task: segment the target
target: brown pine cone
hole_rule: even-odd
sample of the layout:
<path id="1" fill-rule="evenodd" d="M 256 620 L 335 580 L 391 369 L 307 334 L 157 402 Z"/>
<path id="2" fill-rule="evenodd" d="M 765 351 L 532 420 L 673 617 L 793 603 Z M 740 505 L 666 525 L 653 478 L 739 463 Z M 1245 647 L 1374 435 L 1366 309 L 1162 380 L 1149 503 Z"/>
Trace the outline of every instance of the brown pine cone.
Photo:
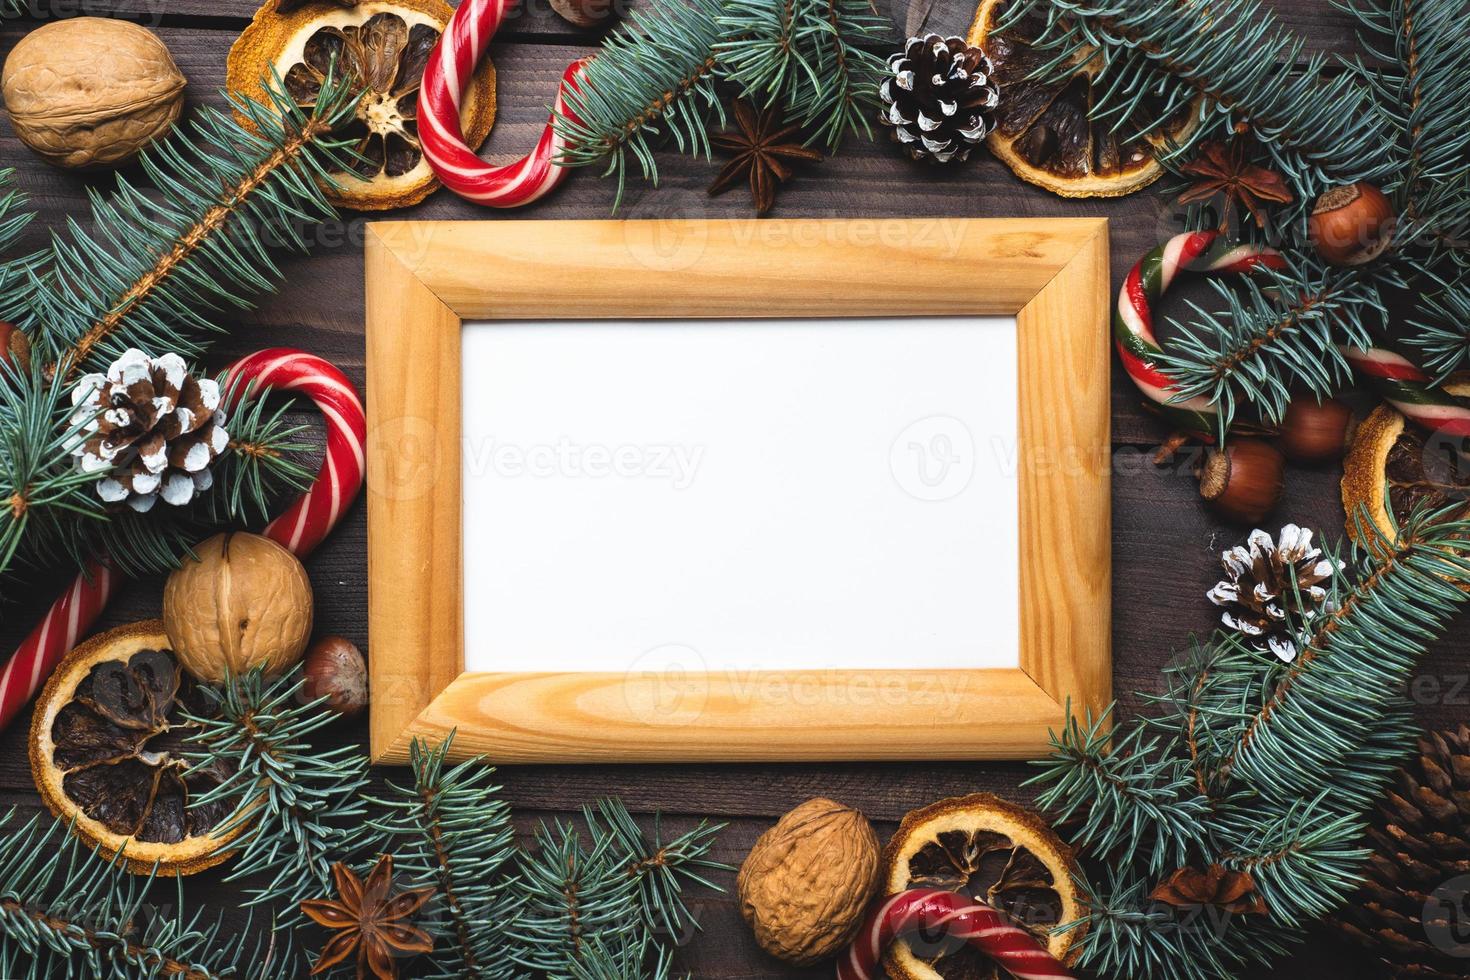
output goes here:
<path id="1" fill-rule="evenodd" d="M 210 466 L 229 443 L 218 385 L 210 379 L 193 377 L 182 358 L 172 353 L 152 359 L 138 349 L 129 349 L 103 373 L 83 376 L 72 391 L 73 423 L 80 431 L 71 448 L 81 472 L 100 474 L 96 492 L 107 503 L 126 503 L 138 512 L 149 511 L 159 497 L 172 506 L 184 506 L 213 484 Z"/>
<path id="2" fill-rule="evenodd" d="M 1379 805 L 1366 842 L 1374 850 L 1364 871 L 1365 885 L 1331 921 L 1336 930 L 1376 953 L 1387 974 L 1396 978 L 1459 978 L 1470 974 L 1470 934 L 1464 916 L 1470 900 L 1470 726 L 1463 725 L 1456 731 L 1427 734 L 1419 740 L 1419 756 L 1403 767 Z"/>

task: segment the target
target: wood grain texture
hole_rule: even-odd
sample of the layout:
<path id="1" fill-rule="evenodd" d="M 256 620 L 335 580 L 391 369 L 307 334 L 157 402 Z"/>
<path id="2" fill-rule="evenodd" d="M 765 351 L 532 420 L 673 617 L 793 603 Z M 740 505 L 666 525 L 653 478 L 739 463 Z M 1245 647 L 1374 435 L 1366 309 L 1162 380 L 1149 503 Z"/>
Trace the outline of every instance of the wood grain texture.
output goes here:
<path id="1" fill-rule="evenodd" d="M 463 670 L 462 568 L 460 558 L 460 438 L 459 319 L 381 245 L 370 230 L 367 245 L 366 336 L 370 362 L 381 366 L 367 392 L 368 612 L 374 655 L 372 659 L 372 744 L 375 757 L 396 749 L 406 760 L 407 745 L 397 740 L 412 719 Z"/>
<path id="2" fill-rule="evenodd" d="M 583 802 L 618 794 L 642 817 L 662 809 L 675 833 L 707 815 L 728 821 L 716 857 L 738 864 L 751 844 L 782 812 L 812 796 L 829 796 L 864 810 L 885 840 L 905 811 L 947 796 L 985 790 L 1026 802 L 1035 792 L 1021 783 L 1034 772 L 1022 762 L 911 762 L 845 763 L 509 766 L 497 774 L 525 842 L 540 819 L 572 819 Z M 1148 453 L 1166 433 L 1118 367 L 1112 367 L 1113 683 L 1125 717 L 1143 706 L 1137 692 L 1160 693 L 1160 668 L 1218 618 L 1202 594 L 1219 576 L 1216 552 L 1241 541 L 1248 529 L 1223 525 L 1199 504 L 1188 454 L 1161 468 L 1150 463 Z M 1131 263 L 1172 231 L 1160 186 L 1117 200 L 1061 200 L 1015 180 L 1004 166 L 984 153 L 953 169 L 916 167 L 885 143 L 857 140 L 782 188 L 775 214 L 788 217 L 1107 217 L 1114 291 Z M 349 214 L 311 230 L 311 255 L 280 254 L 285 280 L 279 295 L 263 297 L 257 308 L 230 313 L 206 363 L 215 368 L 248 351 L 275 344 L 300 346 L 331 359 L 363 386 L 364 243 L 368 217 Z M 79 13 L 129 16 L 155 27 L 189 80 L 185 110 L 219 103 L 226 51 L 257 5 L 251 0 L 33 0 L 31 14 L 0 26 L 0 56 L 42 19 Z M 526 150 L 543 124 L 549 94 L 569 58 L 590 52 L 597 36 L 563 27 L 542 0 L 529 0 L 531 9 L 491 46 L 499 73 L 499 116 L 485 153 L 500 163 Z M 699 898 L 700 932 L 677 951 L 674 967 L 703 980 L 814 980 L 830 977 L 830 968 L 797 969 L 767 957 L 754 946 L 732 894 Z M 359 505 L 310 559 L 319 632 L 346 635 L 373 657 L 366 616 L 366 505 Z M 719 163 L 661 151 L 658 189 L 632 179 L 619 217 L 643 219 L 747 217 L 749 200 L 734 192 L 712 200 L 704 192 Z M 86 191 L 110 187 L 112 175 L 65 172 L 42 165 L 0 121 L 0 151 L 40 215 L 24 242 L 33 247 L 70 216 L 87 223 Z M 1460 615 L 1420 664 L 1410 690 L 1419 722 L 1437 728 L 1470 720 L 1470 615 Z M 614 197 L 609 182 L 585 172 L 524 213 L 504 214 L 474 208 L 443 192 L 397 216 L 419 219 L 607 218 Z M 1343 523 L 1335 467 L 1305 468 L 1290 466 L 1286 494 L 1268 529 L 1291 519 L 1338 540 Z M 1362 957 L 1330 936 L 1318 935 L 1270 969 L 1245 973 L 1242 980 L 1370 980 L 1378 975 Z M 1308 51 L 1351 50 L 1352 20 L 1326 0 L 1267 0 L 1289 26 L 1305 32 Z M 0 647 L 13 648 L 61 586 L 65 573 L 38 569 L 0 605 Z M 40 809 L 26 761 L 25 715 L 0 735 L 0 806 L 19 806 L 22 818 Z M 241 886 L 219 869 L 189 880 L 188 895 L 226 916 L 226 929 L 261 928 L 247 919 Z M 939 0 L 909 23 L 909 8 L 929 0 L 893 0 L 898 29 L 962 32 L 973 14 L 973 0 Z M 98 629 L 159 615 L 162 576 L 124 585 Z M 359 720 L 320 732 L 323 747 L 368 745 L 368 724 Z M 1174 285 L 1159 312 L 1166 335 L 1199 280 Z M 172 889 L 157 884 L 150 900 L 165 908 L 178 904 Z M 376 767 L 375 786 L 402 772 Z M 913 283 L 907 292 L 944 288 L 945 284 Z M 1211 307 L 1217 302 L 1201 288 L 1195 295 Z"/>
<path id="3" fill-rule="evenodd" d="M 1092 219 L 1004 220 L 919 218 L 885 220 L 384 222 L 369 226 L 367 296 L 369 453 L 382 456 L 369 475 L 369 612 L 373 700 L 372 753 L 376 762 L 403 763 L 414 736 L 436 741 L 457 730 L 453 753 L 511 763 L 1028 758 L 1044 751 L 1068 704 L 1097 713 L 1110 699 L 1107 286 L 1106 220 Z M 462 573 L 460 440 L 460 320 L 538 318 L 850 316 L 885 315 L 1015 315 L 1019 330 L 1020 669 L 1012 671 L 892 671 L 720 674 L 463 674 Z M 951 287 L 916 299 L 905 284 L 941 280 Z"/>
<path id="4" fill-rule="evenodd" d="M 935 315 L 1013 315 L 1044 288 L 1105 224 L 1086 218 L 986 219 L 936 218 L 715 220 L 682 218 L 612 221 L 520 221 L 510 230 L 485 222 L 385 222 L 372 225 L 374 237 L 438 298 L 464 319 L 668 317 L 730 317 Z M 944 282 L 947 287 L 915 297 L 911 284 L 920 281 Z M 1053 304 L 1051 312 L 1069 322 L 1077 313 Z M 1103 315 L 1106 302 L 1089 310 Z"/>
<path id="5" fill-rule="evenodd" d="M 1107 322 L 1109 274 L 1106 221 L 1093 221 L 1090 234 L 1070 260 L 1017 314 L 1019 377 L 1020 570 L 1023 634 L 1022 667 L 1055 701 L 1079 714 L 1100 714 L 1111 700 L 1110 609 L 1111 576 L 1109 347 L 1106 330 L 1087 327 L 1099 317 Z"/>

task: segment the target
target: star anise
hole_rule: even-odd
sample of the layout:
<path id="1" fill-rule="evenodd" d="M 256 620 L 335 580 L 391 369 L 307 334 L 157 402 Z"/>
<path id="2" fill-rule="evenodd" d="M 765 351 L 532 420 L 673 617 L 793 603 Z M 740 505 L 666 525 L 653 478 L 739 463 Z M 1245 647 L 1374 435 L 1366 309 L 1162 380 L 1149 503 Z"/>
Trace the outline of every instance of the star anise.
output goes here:
<path id="1" fill-rule="evenodd" d="M 311 973 L 315 977 L 355 955 L 358 980 L 371 975 L 379 980 L 397 980 L 397 957 L 429 952 L 433 945 L 430 935 L 408 922 L 436 890 L 431 887 L 392 893 L 393 860 L 391 855 L 383 854 L 364 882 L 343 863 L 333 864 L 332 873 L 339 898 L 301 901 L 301 910 L 315 922 L 336 932 L 326 942 Z"/>
<path id="2" fill-rule="evenodd" d="M 1150 898 L 1181 908 L 1215 907 L 1227 912 L 1245 914 L 1263 914 L 1267 911 L 1264 899 L 1256 890 L 1254 881 L 1249 872 L 1230 870 L 1218 864 L 1213 864 L 1203 871 L 1189 867 L 1180 868 L 1154 889 Z"/>
<path id="3" fill-rule="evenodd" d="M 1285 204 L 1294 201 L 1294 194 L 1278 172 L 1251 162 L 1246 139 L 1235 139 L 1228 143 L 1210 142 L 1205 144 L 1198 157 L 1180 168 L 1182 172 L 1197 179 L 1178 199 L 1183 204 L 1209 200 L 1217 194 L 1222 194 L 1226 202 L 1221 224 L 1228 224 L 1232 206 L 1242 206 L 1249 211 L 1259 228 L 1265 228 L 1265 202 Z"/>
<path id="4" fill-rule="evenodd" d="M 767 214 L 774 202 L 777 185 L 794 175 L 787 160 L 819 161 L 824 157 L 819 151 L 805 147 L 795 139 L 801 128 L 798 124 L 784 125 L 779 111 L 774 105 L 758 113 L 746 100 L 737 98 L 733 104 L 736 131 L 711 136 L 711 145 L 734 156 L 722 169 L 707 190 L 711 196 L 722 193 L 748 178 L 757 214 Z"/>

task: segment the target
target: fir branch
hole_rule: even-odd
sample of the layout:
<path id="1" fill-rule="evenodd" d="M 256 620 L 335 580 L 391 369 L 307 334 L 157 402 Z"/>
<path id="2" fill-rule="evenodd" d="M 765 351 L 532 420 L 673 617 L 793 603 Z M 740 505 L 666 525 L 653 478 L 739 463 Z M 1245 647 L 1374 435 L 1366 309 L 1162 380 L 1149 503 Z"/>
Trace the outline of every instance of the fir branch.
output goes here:
<path id="1" fill-rule="evenodd" d="M 330 134 L 355 107 L 349 80 L 327 81 L 314 108 L 305 111 L 275 86 L 265 104 L 228 95 L 233 112 L 202 107 L 190 124 L 144 151 L 140 164 L 157 191 L 145 191 L 120 178 L 112 196 L 91 193 L 92 231 L 71 220 L 65 234 L 53 233 L 45 269 L 31 272 L 31 309 L 23 320 L 39 358 L 64 376 L 84 367 L 98 368 L 132 347 L 196 357 L 204 347 L 196 334 L 218 329 L 208 315 L 227 307 L 248 308 L 250 295 L 280 277 L 267 243 L 305 248 L 304 229 L 297 224 L 331 216 L 334 212 L 321 193 L 331 171 L 345 169 L 350 152 L 347 142 Z"/>
<path id="2" fill-rule="evenodd" d="M 1449 519 L 1455 508 L 1437 513 L 1417 512 L 1399 528 L 1397 538 L 1389 541 L 1365 518 L 1358 525 L 1371 543 L 1357 561 L 1361 581 L 1334 598 L 1333 611 L 1317 621 L 1301 652 L 1259 705 L 1241 719 L 1237 747 L 1223 764 L 1230 776 L 1273 800 L 1293 799 L 1314 791 L 1321 770 L 1338 767 L 1349 746 L 1360 745 L 1383 716 L 1397 705 L 1400 694 L 1426 644 L 1466 598 L 1460 585 L 1470 585 L 1470 557 L 1465 540 L 1470 523 Z M 1333 731 L 1333 738 L 1312 746 L 1311 766 L 1301 766 L 1303 731 Z"/>
<path id="3" fill-rule="evenodd" d="M 527 899 L 516 925 L 514 959 L 526 967 L 558 976 L 604 977 L 646 976 L 648 955 L 658 957 L 653 969 L 658 977 L 665 942 L 678 940 L 696 923 L 681 893 L 688 883 L 718 889 L 704 874 L 711 870 L 733 870 L 707 858 L 720 827 L 705 823 L 665 843 L 656 825 L 652 837 L 644 834 L 621 801 L 609 800 L 583 810 L 588 832 L 586 847 L 575 827 L 559 822 L 539 827 L 534 851 L 523 856 L 518 877 Z M 621 963 L 631 950 L 637 950 L 637 964 Z"/>
<path id="4" fill-rule="evenodd" d="M 153 875 L 133 875 L 120 860 L 106 860 L 87 848 L 63 823 L 37 817 L 18 827 L 9 827 L 0 842 L 0 933 L 0 973 L 15 980 L 41 980 L 62 975 L 164 977 L 194 980 L 277 978 L 290 953 L 261 942 L 226 941 L 218 921 L 204 926 L 199 914 L 187 915 L 181 887 L 175 916 L 166 916 L 147 900 Z M 14 809 L 3 823 L 13 824 Z"/>
<path id="5" fill-rule="evenodd" d="M 725 38 L 714 46 L 726 76 L 762 105 L 779 104 L 789 117 L 813 132 L 809 143 L 823 143 L 830 153 L 849 132 L 860 132 L 871 139 L 871 123 L 884 61 L 863 48 L 886 39 L 888 23 L 874 13 L 867 0 L 786 0 L 777 4 L 763 0 L 727 0 L 718 19 Z"/>
<path id="6" fill-rule="evenodd" d="M 1423 293 L 1419 298 L 1420 307 L 1408 318 L 1408 324 L 1415 332 L 1405 337 L 1405 343 L 1419 349 L 1423 355 L 1424 366 L 1436 375 L 1435 384 L 1443 383 L 1454 372 L 1470 370 L 1470 276 L 1463 276 L 1441 290 Z"/>
<path id="7" fill-rule="evenodd" d="M 1350 71 L 1330 77 L 1324 56 L 1305 57 L 1305 41 L 1283 28 L 1275 14 L 1256 0 L 1168 0 L 1024 0 L 1006 11 L 1003 28 L 1031 15 L 1044 25 L 1036 45 L 1051 56 L 1037 75 L 1069 76 L 1077 62 L 1096 56 L 1104 67 L 1094 86 L 1101 96 L 1090 111 L 1093 118 L 1109 122 L 1115 131 L 1147 132 L 1202 97 L 1204 118 L 1171 154 L 1180 156 L 1204 139 L 1222 135 L 1238 124 L 1248 127 L 1298 188 L 1300 207 L 1305 207 L 1329 184 L 1377 178 L 1387 171 L 1381 148 L 1390 140 L 1388 124 L 1359 77 Z"/>
<path id="8" fill-rule="evenodd" d="M 503 980 L 509 952 L 507 933 L 521 906 L 512 881 L 506 874 L 517 857 L 508 807 L 499 797 L 500 788 L 493 784 L 494 769 L 477 759 L 446 768 L 454 737 L 453 733 L 434 749 L 415 738 L 410 745 L 411 784 L 388 782 L 387 795 L 369 800 L 385 812 L 367 822 L 361 839 L 352 849 L 369 853 L 393 853 L 398 872 L 437 889 L 426 919 L 439 915 L 443 922 L 429 976 L 453 980 Z"/>
<path id="9" fill-rule="evenodd" d="M 1397 133 L 1394 179 L 1387 189 L 1393 191 L 1402 219 L 1396 240 L 1405 248 L 1422 248 L 1428 255 L 1425 262 L 1446 249 L 1463 260 L 1466 256 L 1467 223 L 1470 219 L 1470 130 L 1446 121 L 1457 118 L 1470 96 L 1470 53 L 1461 41 L 1466 11 L 1462 0 L 1337 0 L 1337 6 L 1354 16 L 1360 24 L 1360 40 L 1375 67 L 1356 66 L 1359 74 L 1373 89 Z"/>
<path id="10" fill-rule="evenodd" d="M 1025 784 L 1046 787 L 1038 796 L 1038 805 L 1053 811 L 1060 823 L 1077 823 L 1071 838 L 1080 846 L 1096 854 L 1141 858 L 1152 873 L 1161 874 L 1171 865 L 1178 866 L 1203 847 L 1205 822 L 1211 801 L 1198 791 L 1190 767 L 1182 760 L 1161 755 L 1158 740 L 1148 740 L 1139 726 L 1116 738 L 1109 724 L 1111 709 L 1100 718 L 1082 721 L 1072 715 L 1061 735 L 1052 734 L 1052 754 L 1035 764 L 1044 770 Z"/>
<path id="11" fill-rule="evenodd" d="M 367 761 L 351 746 L 323 751 L 314 749 L 306 738 L 336 718 L 320 708 L 324 700 L 303 703 L 300 694 L 303 682 L 299 668 L 280 678 L 268 681 L 258 668 L 217 688 L 202 688 L 216 710 L 184 717 L 199 728 L 192 736 L 191 770 L 230 774 L 215 788 L 191 801 L 191 807 L 229 806 L 231 815 L 216 828 L 219 834 L 241 831 L 230 846 L 240 852 L 227 881 L 260 874 L 266 880 L 251 887 L 252 903 L 271 902 L 294 913 L 299 902 L 329 891 L 331 865 L 350 856 L 354 826 L 366 812 L 358 796 L 366 781 Z"/>
<path id="12" fill-rule="evenodd" d="M 1470 521 L 1455 520 L 1452 509 L 1417 512 L 1390 536 L 1377 533 L 1366 517 L 1356 517 L 1363 546 L 1329 583 L 1328 614 L 1314 621 L 1301 654 L 1288 665 L 1246 648 L 1234 634 L 1217 633 L 1166 670 L 1166 690 L 1146 700 L 1149 713 L 1110 733 L 1072 720 L 1036 779 L 1047 784 L 1039 801 L 1062 820 L 1073 819 L 1091 884 L 1084 889 L 1088 925 L 1080 965 L 1103 977 L 1220 980 L 1237 976 L 1251 963 L 1268 963 L 1301 938 L 1305 925 L 1343 902 L 1358 884 L 1366 813 L 1414 742 L 1416 727 L 1401 692 L 1426 645 L 1465 601 L 1470 580 Z M 1269 914 L 1230 915 L 1208 908 L 1183 911 L 1149 898 L 1173 868 L 1215 864 L 1249 872 Z"/>
<path id="13" fill-rule="evenodd" d="M 1203 396 L 1218 406 L 1218 437 L 1223 439 L 1243 404 L 1253 406 L 1266 421 L 1279 422 L 1294 392 L 1300 389 L 1328 398 L 1352 381 L 1352 369 L 1338 349 L 1341 345 L 1372 347 L 1372 330 L 1382 324 L 1386 316 L 1377 278 L 1358 269 L 1334 269 L 1314 260 L 1293 260 L 1284 271 L 1262 267 L 1263 277 L 1250 277 L 1240 285 L 1208 280 L 1225 307 L 1216 313 L 1191 302 L 1196 318 L 1166 341 L 1158 365 L 1178 384 L 1178 401 Z"/>
<path id="14" fill-rule="evenodd" d="M 721 34 L 718 24 L 719 0 L 692 0 L 646 7 L 605 40 L 599 54 L 584 67 L 581 85 L 566 90 L 567 111 L 557 115 L 553 123 L 567 145 L 560 162 L 568 166 L 604 165 L 604 175 L 616 175 L 618 202 L 622 199 L 631 154 L 645 178 L 657 184 L 657 168 L 654 156 L 655 141 L 671 137 L 681 152 L 709 154 L 708 129 L 712 118 L 724 125 L 724 114 L 715 85 L 717 61 L 714 48 Z"/>

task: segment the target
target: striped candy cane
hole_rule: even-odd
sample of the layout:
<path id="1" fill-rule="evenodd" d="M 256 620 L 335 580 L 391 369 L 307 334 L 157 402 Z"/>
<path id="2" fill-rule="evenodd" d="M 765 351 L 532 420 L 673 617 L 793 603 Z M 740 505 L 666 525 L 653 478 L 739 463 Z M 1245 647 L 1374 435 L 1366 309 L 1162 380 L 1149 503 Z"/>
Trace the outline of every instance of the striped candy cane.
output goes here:
<path id="1" fill-rule="evenodd" d="M 419 138 L 427 161 L 445 186 L 467 200 L 488 206 L 509 208 L 527 204 L 547 194 L 564 179 L 568 171 L 556 162 L 566 143 L 549 120 L 533 152 L 513 164 L 497 167 L 484 163 L 464 141 L 461 124 L 461 101 L 487 45 L 517 0 L 463 0 L 431 54 L 425 69 L 418 102 Z M 552 120 L 558 113 L 576 119 L 567 109 L 566 91 L 575 90 L 585 59 L 573 62 L 565 72 L 556 97 Z"/>
<path id="2" fill-rule="evenodd" d="M 334 365 L 319 357 L 287 348 L 273 348 L 247 356 L 230 367 L 223 387 L 237 396 L 247 389 L 298 392 L 312 399 L 324 416 L 326 431 L 325 456 L 313 485 L 261 532 L 304 558 L 326 537 L 359 493 L 364 478 L 366 426 L 362 403 L 352 383 Z M 62 657 L 72 649 L 106 606 L 117 582 L 118 572 L 101 560 L 90 561 L 65 594 L 55 602 L 42 621 L 0 670 L 0 729 L 4 729 L 27 704 Z"/>
<path id="3" fill-rule="evenodd" d="M 888 944 L 911 933 L 921 933 L 926 941 L 961 940 L 981 951 L 1018 980 L 1055 980 L 1074 976 L 1032 934 L 1012 924 L 994 908 L 953 892 L 935 889 L 914 889 L 897 894 L 881 902 L 868 916 L 848 952 L 838 961 L 837 980 L 876 980 L 883 975 L 879 962 Z"/>
<path id="4" fill-rule="evenodd" d="M 1433 385 L 1431 377 L 1398 353 L 1382 348 L 1362 349 L 1344 346 L 1339 348 L 1342 354 L 1388 403 L 1412 421 L 1430 430 L 1458 437 L 1470 437 L 1470 410 L 1442 389 Z"/>
<path id="5" fill-rule="evenodd" d="M 1213 440 L 1218 410 L 1213 402 L 1201 396 L 1175 401 L 1179 391 L 1172 380 L 1155 366 L 1162 351 L 1154 334 L 1153 304 L 1167 291 L 1181 271 L 1213 273 L 1246 273 L 1258 267 L 1282 268 L 1284 263 L 1276 251 L 1249 245 L 1230 245 L 1220 240 L 1219 231 L 1204 231 L 1180 234 L 1147 253 L 1129 272 L 1118 296 L 1113 323 L 1114 343 L 1126 371 L 1142 393 L 1159 407 L 1161 414 L 1179 430 Z"/>

